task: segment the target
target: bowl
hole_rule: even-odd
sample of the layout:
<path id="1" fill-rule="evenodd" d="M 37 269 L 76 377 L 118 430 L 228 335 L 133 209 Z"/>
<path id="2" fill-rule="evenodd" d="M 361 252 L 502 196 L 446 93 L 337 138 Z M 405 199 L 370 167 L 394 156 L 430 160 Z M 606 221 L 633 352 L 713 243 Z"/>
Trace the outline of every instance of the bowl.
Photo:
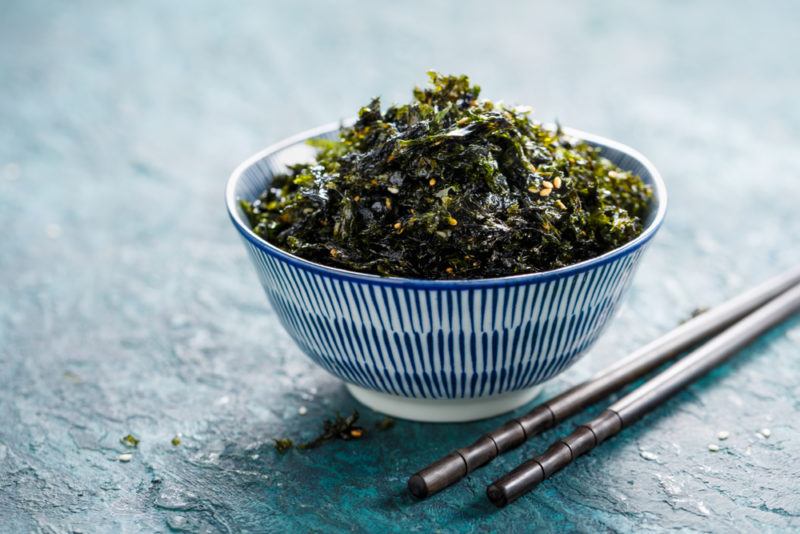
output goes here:
<path id="1" fill-rule="evenodd" d="M 651 208 L 642 233 L 631 242 L 597 257 L 552 271 L 476 280 L 427 280 L 386 277 L 343 270 L 302 259 L 276 247 L 253 232 L 238 200 L 255 200 L 275 175 L 284 172 L 289 164 L 310 160 L 315 151 L 305 143 L 310 138 L 336 138 L 341 125 L 333 124 L 305 132 L 268 147 L 241 164 L 230 177 L 225 193 L 230 218 L 241 236 L 264 291 L 287 332 L 311 359 L 345 383 L 354 397 L 369 408 L 397 417 L 422 421 L 453 422 L 485 418 L 518 408 L 536 396 L 540 385 L 574 364 L 593 344 L 608 325 L 629 285 L 647 245 L 661 225 L 666 209 L 666 189 L 658 172 L 645 157 L 625 145 L 572 129 L 564 132 L 600 148 L 604 156 L 623 168 L 639 174 L 653 189 Z"/>

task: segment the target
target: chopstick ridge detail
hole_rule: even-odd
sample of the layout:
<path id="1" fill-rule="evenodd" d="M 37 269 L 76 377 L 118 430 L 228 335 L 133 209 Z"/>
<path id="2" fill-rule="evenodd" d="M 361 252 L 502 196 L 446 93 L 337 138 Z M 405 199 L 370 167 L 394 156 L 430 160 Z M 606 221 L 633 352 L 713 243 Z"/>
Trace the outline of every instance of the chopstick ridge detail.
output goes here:
<path id="1" fill-rule="evenodd" d="M 641 377 L 652 370 L 728 327 L 766 303 L 800 283 L 800 265 L 795 267 L 764 282 L 688 321 L 647 344 L 586 381 L 577 385 L 537 406 L 528 413 L 509 421 L 501 427 L 484 435 L 472 444 L 452 452 L 411 476 L 408 481 L 408 490 L 417 498 L 425 498 L 455 483 L 503 453 L 519 445 Z"/>
<path id="2" fill-rule="evenodd" d="M 715 337 L 610 406 L 597 417 L 579 427 L 566 437 L 553 443 L 545 452 L 522 464 L 488 486 L 486 491 L 488 499 L 500 508 L 517 499 L 566 466 L 579 456 L 591 450 L 607 439 L 612 437 L 641 419 L 669 399 L 676 393 L 730 358 L 764 333 L 800 310 L 800 284 L 754 311 L 719 334 Z M 588 431 L 594 436 L 590 441 Z"/>

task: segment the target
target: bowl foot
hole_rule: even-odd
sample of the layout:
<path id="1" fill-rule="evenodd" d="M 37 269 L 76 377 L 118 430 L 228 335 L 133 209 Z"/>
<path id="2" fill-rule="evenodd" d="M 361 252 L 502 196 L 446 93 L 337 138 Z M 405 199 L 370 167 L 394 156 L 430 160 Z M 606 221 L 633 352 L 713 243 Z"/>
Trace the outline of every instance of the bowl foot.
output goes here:
<path id="1" fill-rule="evenodd" d="M 421 422 L 460 422 L 484 419 L 514 410 L 535 398 L 541 392 L 541 386 L 536 386 L 526 389 L 489 397 L 466 399 L 416 399 L 378 392 L 350 384 L 346 384 L 349 391 L 359 402 L 374 410 L 394 417 Z"/>

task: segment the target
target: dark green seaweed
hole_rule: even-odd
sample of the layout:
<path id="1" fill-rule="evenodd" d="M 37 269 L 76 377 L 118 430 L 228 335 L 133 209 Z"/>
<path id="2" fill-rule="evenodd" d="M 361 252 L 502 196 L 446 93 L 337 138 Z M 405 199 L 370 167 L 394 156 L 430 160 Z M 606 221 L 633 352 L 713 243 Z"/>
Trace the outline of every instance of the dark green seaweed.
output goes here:
<path id="1" fill-rule="evenodd" d="M 465 76 L 444 76 L 431 72 L 431 87 L 414 89 L 411 104 L 391 106 L 383 113 L 378 97 L 360 111 L 354 126 L 341 129 L 339 140 L 317 140 L 309 142 L 318 150 L 315 162 L 293 165 L 286 174 L 276 176 L 268 189 L 254 202 L 241 202 L 255 233 L 277 246 L 310 261 L 349 270 L 391 276 L 431 279 L 463 279 L 488 278 L 550 270 L 592 258 L 620 246 L 641 234 L 652 191 L 641 178 L 612 164 L 594 147 L 530 119 L 529 110 L 478 99 L 480 89 Z"/>
<path id="2" fill-rule="evenodd" d="M 348 441 L 361 439 L 365 433 L 364 429 L 356 424 L 359 419 L 360 415 L 357 411 L 353 411 L 349 416 L 343 416 L 337 412 L 333 418 L 324 421 L 322 431 L 313 439 L 307 442 L 295 445 L 299 449 L 313 449 L 318 447 L 326 442 L 334 440 L 341 440 Z M 282 454 L 295 447 L 294 440 L 287 438 L 278 438 L 273 440 L 276 451 Z M 379 429 L 385 430 L 393 426 L 393 421 L 391 426 Z"/>
<path id="3" fill-rule="evenodd" d="M 308 442 L 298 445 L 300 449 L 310 449 L 315 448 L 328 441 L 336 439 L 347 441 L 354 439 L 359 439 L 363 436 L 364 432 L 363 428 L 355 425 L 360 417 L 358 411 L 353 411 L 353 413 L 345 417 L 337 413 L 334 418 L 323 422 L 323 430 L 317 437 Z"/>

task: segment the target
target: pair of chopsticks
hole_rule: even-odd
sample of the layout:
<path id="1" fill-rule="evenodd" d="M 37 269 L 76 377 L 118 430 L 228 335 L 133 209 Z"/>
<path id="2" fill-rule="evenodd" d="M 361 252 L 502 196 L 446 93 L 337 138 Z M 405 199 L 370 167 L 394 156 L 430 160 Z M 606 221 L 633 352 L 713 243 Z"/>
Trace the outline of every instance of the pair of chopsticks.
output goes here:
<path id="1" fill-rule="evenodd" d="M 800 310 L 800 265 L 684 323 L 675 329 L 637 350 L 604 371 L 537 406 L 529 412 L 484 435 L 471 445 L 458 449 L 411 476 L 407 487 L 415 497 L 423 499 L 453 484 L 500 455 L 561 422 L 711 337 L 706 343 L 610 406 L 597 417 L 579 427 L 568 436 L 552 444 L 544 453 L 525 462 L 487 487 L 487 498 L 500 508 L 526 493 L 580 456 L 639 420 L 674 394 L 732 356 L 763 333 Z"/>

